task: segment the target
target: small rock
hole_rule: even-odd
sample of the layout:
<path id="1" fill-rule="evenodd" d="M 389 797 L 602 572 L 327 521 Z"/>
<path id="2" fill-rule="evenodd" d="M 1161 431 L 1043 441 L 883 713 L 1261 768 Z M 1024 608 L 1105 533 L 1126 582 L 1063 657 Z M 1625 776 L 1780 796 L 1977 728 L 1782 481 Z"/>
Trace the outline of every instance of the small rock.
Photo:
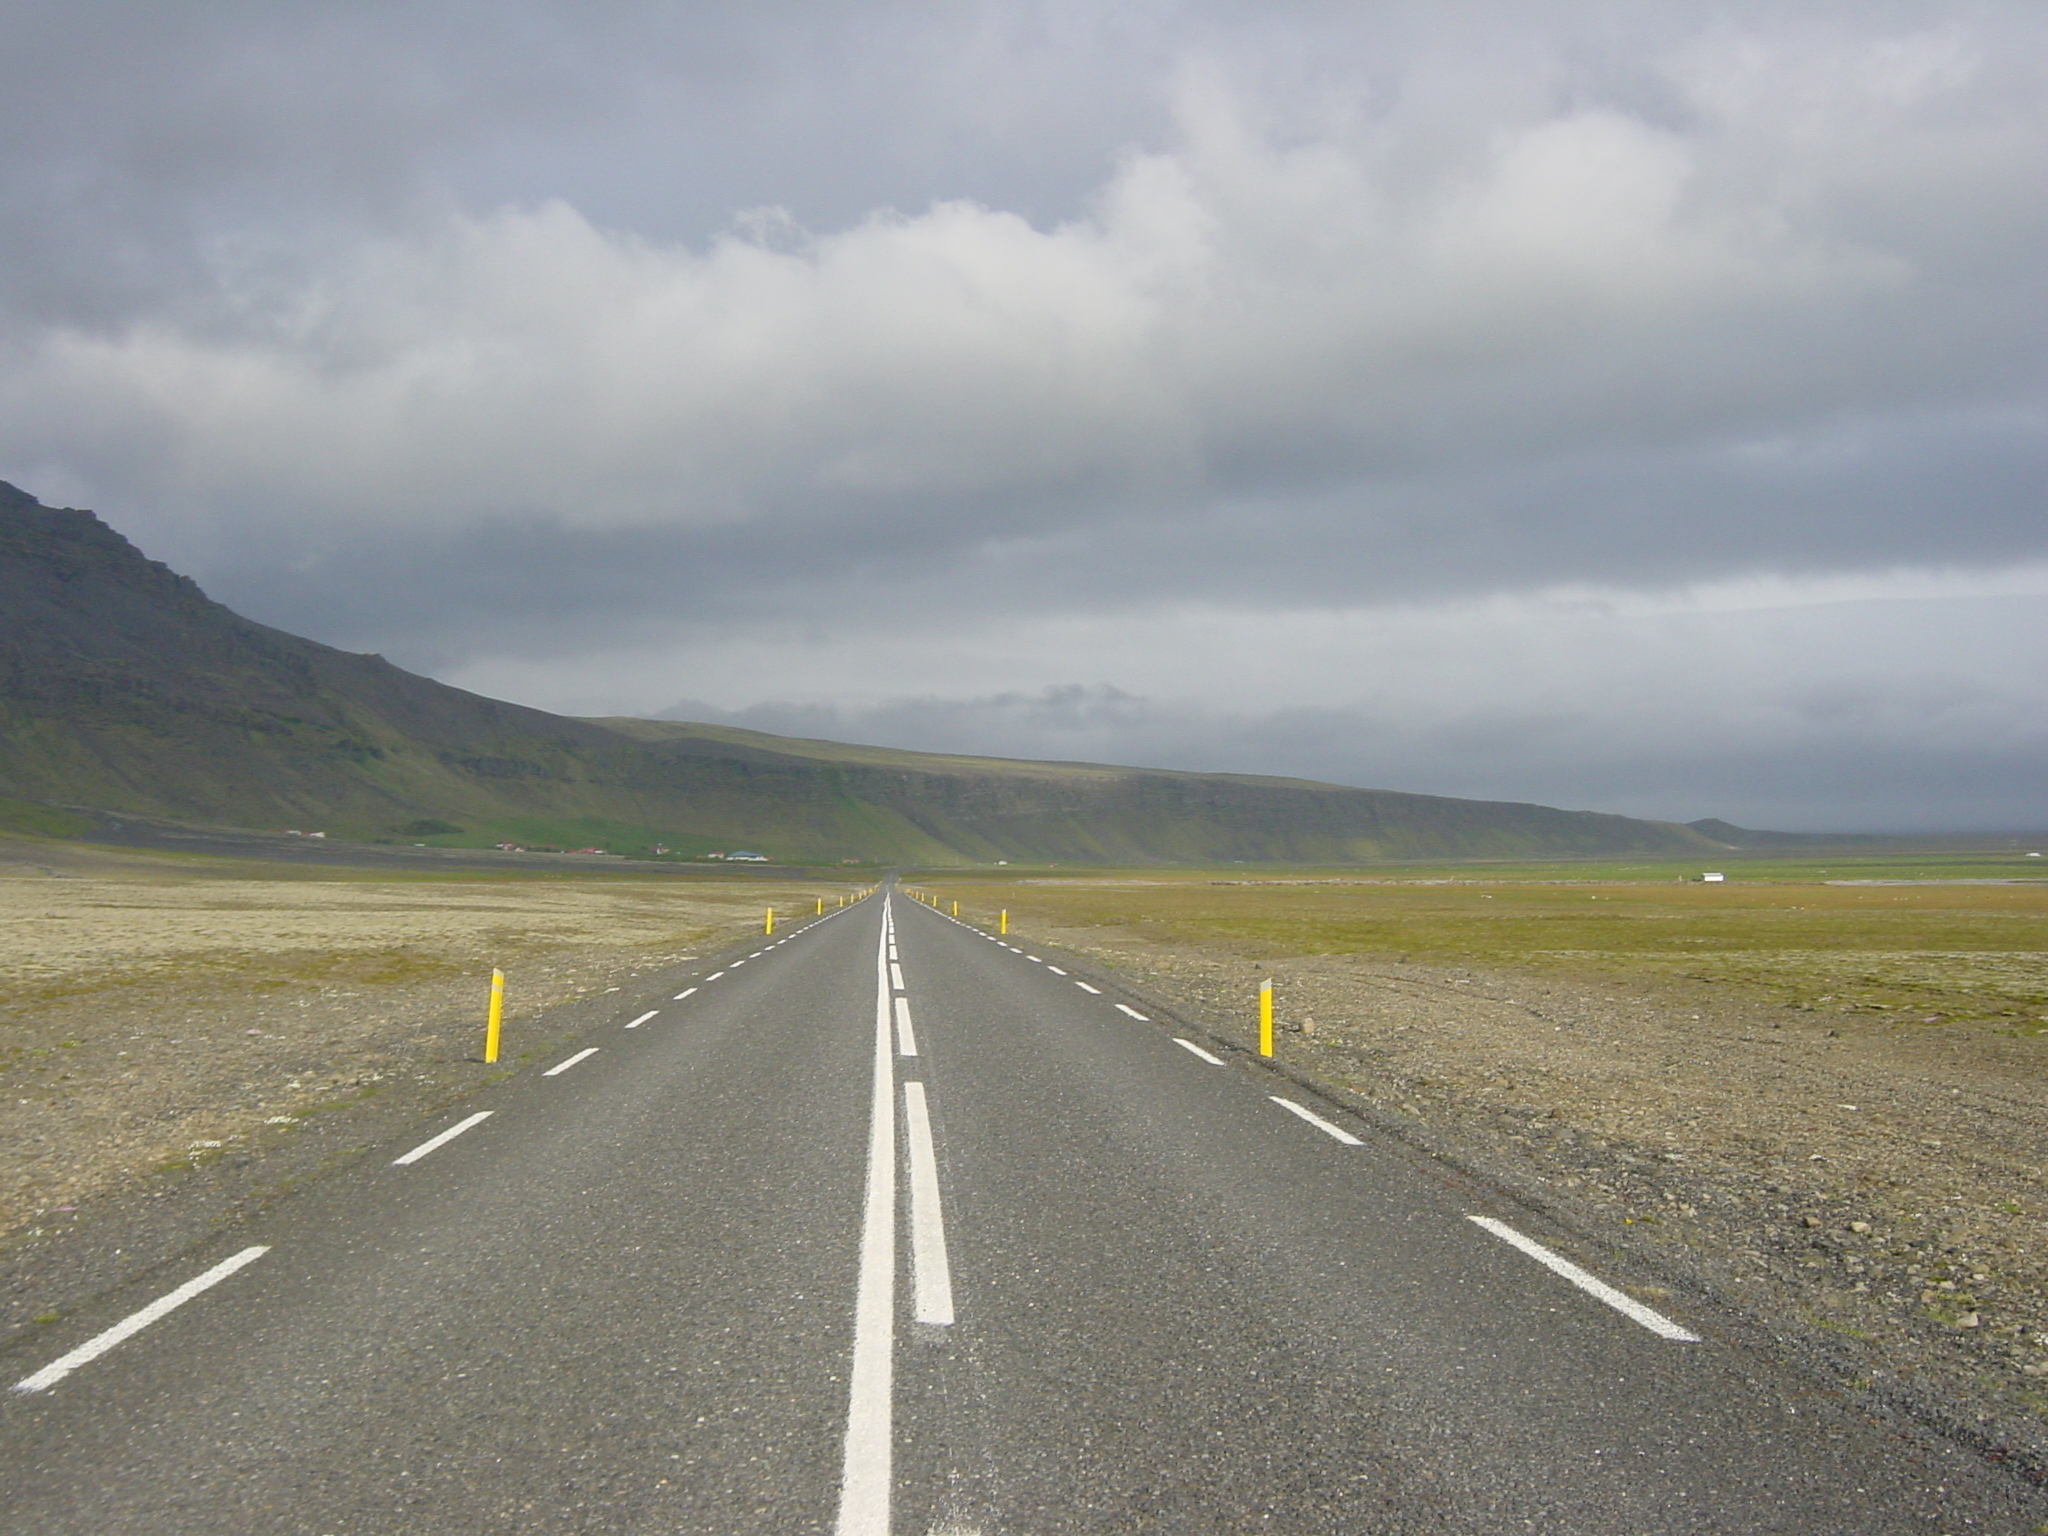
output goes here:
<path id="1" fill-rule="evenodd" d="M 1871 1223 L 1861 1220 L 1849 1222 L 1849 1230 L 1858 1234 L 1868 1234 L 1871 1230 Z"/>
<path id="2" fill-rule="evenodd" d="M 1967 1312 L 1952 1325 L 1959 1330 L 1975 1329 L 1981 1326 L 1981 1318 L 1979 1313 L 1975 1311 Z"/>

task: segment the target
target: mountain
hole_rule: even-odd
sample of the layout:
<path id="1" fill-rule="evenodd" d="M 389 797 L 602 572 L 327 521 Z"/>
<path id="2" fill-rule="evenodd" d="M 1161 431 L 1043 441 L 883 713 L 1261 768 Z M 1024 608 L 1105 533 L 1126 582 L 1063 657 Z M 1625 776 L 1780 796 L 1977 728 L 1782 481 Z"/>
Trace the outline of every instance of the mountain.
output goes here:
<path id="1" fill-rule="evenodd" d="M 1706 838 L 1731 849 L 1747 851 L 1780 851 L 1866 848 L 1897 843 L 1902 839 L 1878 834 L 1788 833 L 1746 829 L 1717 818 L 1706 818 L 1685 824 Z"/>
<path id="2" fill-rule="evenodd" d="M 51 508 L 0 482 L 0 794 L 38 803 L 260 827 L 286 824 L 363 838 L 592 843 L 618 851 L 756 849 L 785 860 L 947 864 L 975 862 L 1135 864 L 1251 862 L 1348 863 L 1389 858 L 1674 853 L 1718 846 L 1691 827 L 1544 807 L 1357 789 L 1300 780 L 913 753 L 665 721 L 567 718 L 475 695 L 407 672 L 377 656 L 347 653 L 241 618 L 85 511 Z"/>

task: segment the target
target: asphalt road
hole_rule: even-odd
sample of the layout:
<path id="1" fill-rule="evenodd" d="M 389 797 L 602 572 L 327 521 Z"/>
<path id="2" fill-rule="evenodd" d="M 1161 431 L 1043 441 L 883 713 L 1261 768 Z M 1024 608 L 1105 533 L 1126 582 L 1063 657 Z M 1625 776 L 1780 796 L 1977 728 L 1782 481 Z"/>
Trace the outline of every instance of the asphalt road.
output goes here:
<path id="1" fill-rule="evenodd" d="M 812 922 L 714 976 L 677 975 L 678 1000 L 614 1024 L 123 1293 L 8 1350 L 0 1425 L 0 1530 L 39 1533 L 842 1532 L 849 1536 L 1086 1532 L 2034 1532 L 2048 1516 L 2039 1493 L 1951 1444 L 1859 1413 L 1743 1343 L 1703 1302 L 1630 1300 L 1626 1276 L 1571 1270 L 1571 1240 L 1248 1063 L 1212 1060 L 1127 997 L 896 896 Z"/>

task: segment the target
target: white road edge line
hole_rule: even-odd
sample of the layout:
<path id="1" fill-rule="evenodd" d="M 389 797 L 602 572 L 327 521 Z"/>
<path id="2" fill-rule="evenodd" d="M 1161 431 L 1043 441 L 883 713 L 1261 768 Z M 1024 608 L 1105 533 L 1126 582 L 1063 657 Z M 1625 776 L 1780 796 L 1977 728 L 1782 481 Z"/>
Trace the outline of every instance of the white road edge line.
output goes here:
<path id="1" fill-rule="evenodd" d="M 726 974 L 724 970 L 710 975 L 705 978 L 706 983 L 718 980 Z"/>
<path id="2" fill-rule="evenodd" d="M 552 1077 L 562 1073 L 586 1059 L 598 1053 L 599 1047 L 588 1047 L 576 1053 L 543 1073 L 543 1077 Z"/>
<path id="3" fill-rule="evenodd" d="M 13 1390 L 21 1394 L 44 1391 L 78 1368 L 96 1358 L 270 1251 L 266 1244 L 246 1248 L 181 1285 L 16 1384 Z"/>
<path id="4" fill-rule="evenodd" d="M 1114 1005 L 1118 1010 L 1136 1020 L 1149 1022 L 1149 1017 L 1121 1002 Z"/>
<path id="5" fill-rule="evenodd" d="M 672 1000 L 678 1001 L 683 1000 L 696 993 L 698 989 L 693 986 L 675 995 Z"/>
<path id="6" fill-rule="evenodd" d="M 1341 1143 L 1348 1145 L 1363 1145 L 1361 1139 L 1326 1120 L 1296 1102 L 1277 1096 L 1269 1096 L 1271 1100 L 1327 1134 Z"/>
<path id="7" fill-rule="evenodd" d="M 1076 980 L 1074 984 L 1080 989 L 1093 995 L 1101 995 L 1100 990 L 1085 982 Z"/>
<path id="8" fill-rule="evenodd" d="M 1047 969 L 1054 974 L 1063 976 L 1067 975 L 1067 972 L 1056 966 L 1048 964 Z"/>
<path id="9" fill-rule="evenodd" d="M 1174 1037 L 1175 1043 L 1179 1045 L 1206 1063 L 1216 1065 L 1223 1065 L 1223 1060 L 1191 1041 L 1180 1037 Z"/>
<path id="10" fill-rule="evenodd" d="M 417 1162 L 450 1141 L 491 1117 L 495 1111 L 479 1111 L 441 1132 L 392 1161 L 392 1166 L 406 1166 Z"/>
<path id="11" fill-rule="evenodd" d="M 1699 1336 L 1644 1305 L 1575 1264 L 1537 1243 L 1501 1221 L 1481 1215 L 1470 1215 L 1468 1219 L 1498 1238 L 1518 1249 L 1563 1278 L 1655 1334 L 1675 1342 L 1692 1343 L 1702 1342 Z"/>
<path id="12" fill-rule="evenodd" d="M 918 1053 L 907 998 L 899 996 L 894 999 L 894 1008 L 898 1053 L 904 1057 L 916 1057 Z"/>
<path id="13" fill-rule="evenodd" d="M 836 1536 L 890 1536 L 893 1466 L 893 1371 L 896 1246 L 896 1173 L 894 1085 L 890 1032 L 891 1000 L 886 955 L 887 937 L 893 923 L 888 896 L 884 897 L 883 944 L 878 947 L 871 1128 L 851 1370 Z"/>
<path id="14" fill-rule="evenodd" d="M 911 1215 L 915 1321 L 949 1327 L 955 1320 L 935 1154 L 923 1082 L 907 1080 L 903 1085 L 911 1190 Z"/>
<path id="15" fill-rule="evenodd" d="M 650 1010 L 624 1026 L 627 1029 L 635 1029 L 658 1016 L 660 1010 Z"/>

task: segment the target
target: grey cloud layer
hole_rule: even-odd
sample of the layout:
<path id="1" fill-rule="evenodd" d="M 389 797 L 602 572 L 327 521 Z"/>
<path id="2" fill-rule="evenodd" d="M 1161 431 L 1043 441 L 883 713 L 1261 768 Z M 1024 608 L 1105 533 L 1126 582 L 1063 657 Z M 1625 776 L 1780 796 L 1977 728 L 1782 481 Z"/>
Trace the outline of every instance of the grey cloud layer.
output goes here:
<path id="1" fill-rule="evenodd" d="M 465 676 L 551 674 L 549 703 L 608 700 L 616 652 L 672 653 L 639 708 L 697 692 L 689 674 L 720 648 L 809 626 L 840 654 L 884 659 L 897 632 L 1155 614 L 1092 673 L 1053 658 L 1027 688 L 1141 677 L 1191 603 L 1281 614 L 1574 588 L 1666 590 L 1745 576 L 2003 567 L 2046 555 L 2042 244 L 2048 222 L 2048 24 L 2034 5 L 859 5 L 655 7 L 651 6 L 17 6 L 0 25 L 0 477 L 91 506 L 258 617 Z M 1458 776 L 1450 737 L 1358 706 L 1333 662 L 1328 729 L 1273 737 L 1322 772 Z M 1795 741 L 1735 709 L 1732 744 L 1654 766 L 1614 736 L 1607 802 L 1629 798 L 1630 775 L 1754 779 L 1823 738 L 1868 750 L 1846 722 Z M 1197 760 L 1247 751 L 1240 704 L 1195 689 L 1119 726 L 1126 745 Z M 1052 720 L 973 705 L 951 711 L 1003 751 Z M 1999 659 L 1930 633 L 1958 687 L 2001 689 Z M 1673 656 L 1671 689 L 1721 710 L 1708 649 Z M 1534 680 L 1527 718 L 1598 718 L 1564 679 Z M 2006 783 L 2013 746 L 1983 716 L 1967 732 Z M 803 679 L 767 672 L 730 688 L 829 702 Z M 1557 770 L 1526 732 L 1501 750 L 1538 782 Z M 1346 735 L 1418 743 L 1408 756 L 1317 747 Z M 833 704 L 878 731 L 874 687 Z M 959 699 L 1004 692 L 960 676 Z"/>
<path id="2" fill-rule="evenodd" d="M 1747 826 L 2047 831 L 2040 768 L 2048 756 L 2048 663 L 2041 648 L 2041 597 L 1849 601 L 1826 608 L 1628 616 L 1598 607 L 1496 612 L 1366 626 L 1348 644 L 1350 666 L 1335 665 L 1315 637 L 1289 628 L 1272 636 L 1277 650 L 1309 661 L 1325 696 L 1310 704 L 1277 679 L 1264 698 L 1235 678 L 1204 699 L 1079 684 L 969 696 L 941 691 L 858 704 L 768 704 L 736 709 L 683 699 L 668 713 L 784 733 L 958 751 L 1293 775 L 1497 799 L 1533 800 L 1685 821 L 1714 814 Z M 1199 650 L 1187 666 L 1227 672 L 1228 647 L 1180 633 Z M 1084 668 L 1079 644 L 1059 659 Z"/>

